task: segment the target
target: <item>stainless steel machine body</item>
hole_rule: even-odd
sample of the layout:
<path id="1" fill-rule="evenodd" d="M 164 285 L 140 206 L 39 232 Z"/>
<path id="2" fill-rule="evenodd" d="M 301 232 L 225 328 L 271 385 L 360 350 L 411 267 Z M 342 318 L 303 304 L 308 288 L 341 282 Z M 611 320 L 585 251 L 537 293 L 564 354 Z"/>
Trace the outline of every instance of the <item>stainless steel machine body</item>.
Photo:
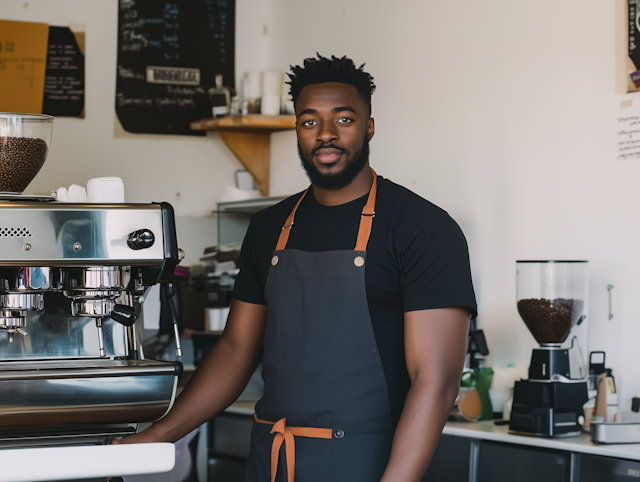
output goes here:
<path id="1" fill-rule="evenodd" d="M 4 425 L 16 426 L 76 425 L 80 423 L 96 423 L 97 413 L 101 423 L 152 422 L 162 417 L 168 411 L 177 383 L 174 364 L 149 360 L 66 360 L 57 362 L 20 362 L 0 366 L 0 410 Z"/>
<path id="2" fill-rule="evenodd" d="M 30 267 L 117 266 L 162 266 L 165 261 L 163 236 L 164 232 L 162 204 L 124 205 L 112 204 L 106 205 L 11 201 L 0 203 L 1 220 L 0 231 L 0 245 L 2 266 Z M 129 234 L 141 229 L 149 229 L 154 235 L 157 241 L 147 248 L 133 249 L 127 243 Z"/>
<path id="3" fill-rule="evenodd" d="M 140 359 L 135 328 L 137 302 L 151 286 L 161 282 L 169 291 L 175 265 L 179 262 L 173 211 L 169 204 L 73 204 L 24 200 L 14 197 L 3 200 L 0 194 L 0 448 L 16 446 L 79 442 L 106 443 L 115 436 L 132 431 L 128 424 L 153 421 L 162 417 L 172 405 L 181 369 L 180 363 Z"/>
<path id="4" fill-rule="evenodd" d="M 625 413 L 621 414 L 621 421 L 617 422 L 603 422 L 591 423 L 590 432 L 591 441 L 598 444 L 607 444 L 640 443 L 640 416 L 636 413 Z"/>

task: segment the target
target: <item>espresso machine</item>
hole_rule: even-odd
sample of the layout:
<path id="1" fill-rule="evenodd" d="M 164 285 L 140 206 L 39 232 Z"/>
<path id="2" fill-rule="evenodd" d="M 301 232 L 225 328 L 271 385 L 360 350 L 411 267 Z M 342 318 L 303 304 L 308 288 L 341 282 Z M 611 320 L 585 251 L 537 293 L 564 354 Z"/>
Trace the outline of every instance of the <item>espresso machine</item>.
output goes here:
<path id="1" fill-rule="evenodd" d="M 171 298 L 173 273 L 179 260 L 173 208 L 167 203 L 127 204 L 61 203 L 52 196 L 26 196 L 20 192 L 40 168 L 29 156 L 46 157 L 50 139 L 44 126 L 52 120 L 49 116 L 0 114 L 0 261 L 0 454 L 5 449 L 110 444 L 113 440 L 136 432 L 138 424 L 161 419 L 172 406 L 182 368 L 180 362 L 145 360 L 135 324 L 141 301 L 152 285 L 160 283 Z M 40 151 L 36 140 L 46 143 Z M 174 315 L 174 329 L 177 336 L 177 319 Z"/>
<path id="2" fill-rule="evenodd" d="M 586 318 L 588 287 L 587 261 L 517 261 L 517 303 L 520 316 L 540 346 L 532 352 L 528 379 L 515 382 L 513 403 L 509 427 L 511 433 L 550 437 L 580 435 L 584 420 L 583 406 L 588 400 L 588 375 L 584 366 L 584 361 L 576 332 L 587 327 L 583 323 Z M 570 335 L 574 335 L 569 342 L 565 343 Z"/>
<path id="3" fill-rule="evenodd" d="M 130 422 L 154 422 L 166 413 L 174 400 L 181 363 L 143 360 L 134 324 L 139 299 L 156 283 L 170 284 L 178 258 L 173 211 L 169 204 L 118 205 L 72 204 L 30 200 L 4 199 L 0 196 L 0 447 L 63 443 L 104 443 L 135 431 Z"/>

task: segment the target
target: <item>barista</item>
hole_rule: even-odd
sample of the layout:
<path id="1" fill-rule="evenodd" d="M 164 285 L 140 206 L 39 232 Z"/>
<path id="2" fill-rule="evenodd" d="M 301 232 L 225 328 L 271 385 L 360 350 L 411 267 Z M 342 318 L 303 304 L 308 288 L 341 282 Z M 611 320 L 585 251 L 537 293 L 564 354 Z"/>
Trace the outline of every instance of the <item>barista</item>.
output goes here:
<path id="1" fill-rule="evenodd" d="M 467 245 L 461 230 L 446 212 L 399 185 L 377 175 L 369 166 L 369 142 L 375 133 L 370 100 L 375 87 L 372 77 L 349 59 L 317 56 L 292 69 L 290 85 L 296 112 L 299 155 L 312 184 L 311 188 L 253 216 L 242 248 L 241 265 L 227 326 L 218 343 L 200 366 L 168 415 L 149 429 L 122 442 L 175 441 L 231 404 L 240 394 L 259 363 L 263 361 L 264 395 L 257 405 L 250 452 L 243 480 L 248 482 L 269 481 L 421 481 L 457 393 L 465 354 L 470 315 L 475 316 L 476 306 L 470 274 Z"/>

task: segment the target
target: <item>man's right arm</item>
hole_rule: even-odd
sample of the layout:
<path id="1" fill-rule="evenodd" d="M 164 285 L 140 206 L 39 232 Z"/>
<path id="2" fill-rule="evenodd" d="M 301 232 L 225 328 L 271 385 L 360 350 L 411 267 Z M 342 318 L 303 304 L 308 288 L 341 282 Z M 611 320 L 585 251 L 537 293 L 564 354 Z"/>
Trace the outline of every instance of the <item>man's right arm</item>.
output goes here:
<path id="1" fill-rule="evenodd" d="M 265 305 L 254 304 L 233 300 L 225 330 L 216 344 L 199 366 L 167 416 L 143 432 L 118 441 L 115 443 L 175 442 L 229 406 L 243 391 L 262 358 L 262 349 L 268 309 Z"/>

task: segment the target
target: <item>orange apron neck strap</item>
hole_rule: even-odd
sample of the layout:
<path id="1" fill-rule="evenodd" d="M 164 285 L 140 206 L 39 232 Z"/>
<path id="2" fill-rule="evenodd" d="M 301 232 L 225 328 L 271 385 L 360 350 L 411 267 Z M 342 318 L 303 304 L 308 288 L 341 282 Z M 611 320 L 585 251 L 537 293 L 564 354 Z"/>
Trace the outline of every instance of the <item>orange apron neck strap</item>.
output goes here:
<path id="1" fill-rule="evenodd" d="M 373 176 L 373 183 L 369 195 L 368 200 L 362 212 L 355 250 L 365 252 L 367 247 L 371 232 L 373 219 L 375 216 L 375 209 L 377 189 L 377 175 L 373 169 L 371 169 Z"/>
<path id="2" fill-rule="evenodd" d="M 358 234 L 355 251 L 366 251 L 366 250 L 372 227 L 372 221 L 375 214 L 375 208 L 377 188 L 377 175 L 372 168 L 373 178 L 373 182 L 366 205 L 363 209 Z M 301 202 L 310 189 L 309 187 L 302 195 L 296 204 L 286 221 L 283 227 L 276 246 L 276 251 L 284 250 L 287 244 L 292 226 L 293 226 L 295 214 Z"/>
<path id="3" fill-rule="evenodd" d="M 289 235 L 292 227 L 294 223 L 294 217 L 297 210 L 301 202 L 305 196 L 308 192 L 310 188 L 307 188 L 298 201 L 287 219 L 283 227 L 276 247 L 276 251 L 284 250 L 288 241 Z"/>

